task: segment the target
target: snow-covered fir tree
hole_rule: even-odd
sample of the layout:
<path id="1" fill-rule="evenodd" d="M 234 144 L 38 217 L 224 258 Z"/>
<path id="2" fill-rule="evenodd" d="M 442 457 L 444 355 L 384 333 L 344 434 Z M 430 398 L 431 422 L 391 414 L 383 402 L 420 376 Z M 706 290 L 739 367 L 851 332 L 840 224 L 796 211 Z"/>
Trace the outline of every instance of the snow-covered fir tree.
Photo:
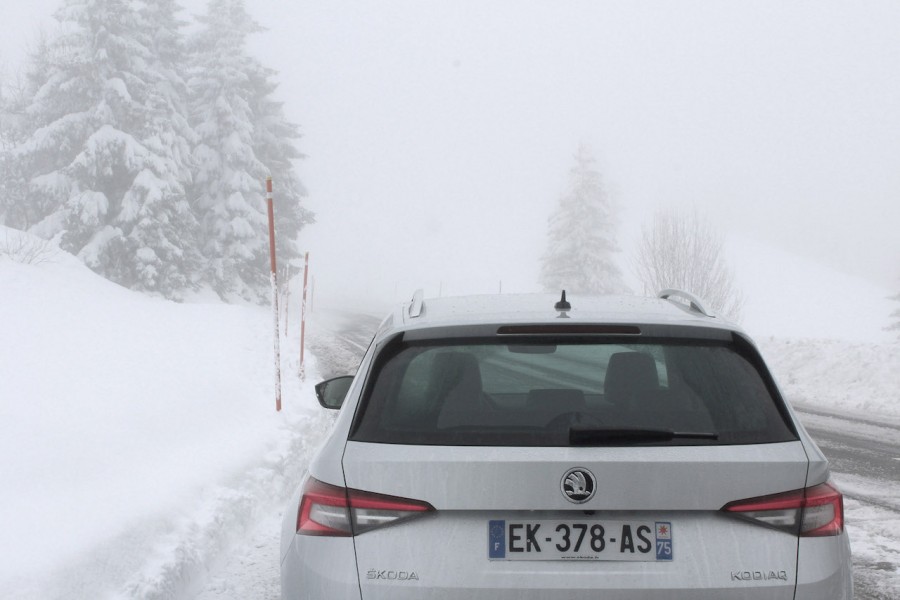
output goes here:
<path id="1" fill-rule="evenodd" d="M 185 115 L 183 78 L 178 73 L 179 25 L 175 18 L 176 4 L 170 0 L 65 0 L 56 15 L 62 33 L 49 42 L 41 64 L 32 65 L 31 78 L 39 81 L 25 109 L 26 137 L 9 155 L 23 182 L 22 205 L 15 208 L 11 225 L 60 241 L 62 247 L 79 256 L 91 269 L 126 286 L 176 297 L 193 286 L 200 258 L 195 241 L 197 226 L 184 189 L 190 178 L 190 149 L 193 136 Z"/>
<path id="2" fill-rule="evenodd" d="M 29 223 L 32 209 L 25 201 L 25 194 L 28 184 L 22 164 L 14 156 L 13 150 L 23 141 L 29 125 L 25 109 L 36 92 L 40 88 L 42 76 L 37 75 L 45 73 L 47 68 L 48 44 L 46 36 L 42 34 L 38 39 L 28 57 L 30 68 L 12 79 L 5 73 L 1 93 L 3 106 L 0 112 L 0 138 L 3 142 L 0 146 L 0 222 L 24 229 L 23 223 Z"/>
<path id="3" fill-rule="evenodd" d="M 616 240 L 617 223 L 615 206 L 607 191 L 590 150 L 582 143 L 575 156 L 575 164 L 570 171 L 568 190 L 560 197 L 558 206 L 548 221 L 548 243 L 542 258 L 540 281 L 545 290 L 556 292 L 564 289 L 568 292 L 598 294 L 620 293 L 628 291 L 616 262 L 616 256 L 619 250 Z"/>
<path id="4" fill-rule="evenodd" d="M 7 89 L 8 85 L 4 76 L 0 72 L 0 226 L 5 223 L 9 203 L 8 199 L 12 192 L 12 179 L 7 158 L 7 153 L 14 143 L 13 122 L 13 116 L 11 108 L 11 101 Z"/>
<path id="5" fill-rule="evenodd" d="M 304 158 L 294 143 L 300 138 L 299 126 L 288 121 L 283 112 L 283 104 L 272 97 L 278 86 L 273 80 L 276 72 L 270 69 L 262 69 L 251 73 L 252 89 L 256 92 L 250 103 L 254 117 L 254 152 L 273 178 L 275 189 L 274 193 L 277 255 L 283 264 L 299 255 L 295 240 L 303 227 L 314 222 L 314 214 L 303 206 L 302 201 L 307 193 L 295 170 L 294 161 Z"/>
<path id="6" fill-rule="evenodd" d="M 14 115 L 13 100 L 9 88 L 9 80 L 1 70 L 0 72 L 0 153 L 7 151 L 11 148 L 14 143 Z M 0 186 L 4 182 L 0 180 Z"/>
<path id="7" fill-rule="evenodd" d="M 267 216 L 263 186 L 266 176 L 271 173 L 276 187 L 276 223 L 280 262 L 297 257 L 296 234 L 312 216 L 299 205 L 304 190 L 294 171 L 292 160 L 300 156 L 292 143 L 299 135 L 296 126 L 286 121 L 280 105 L 271 98 L 276 86 L 272 81 L 273 72 L 247 53 L 246 38 L 262 28 L 247 14 L 243 0 L 210 0 L 206 15 L 199 18 L 203 27 L 193 40 L 192 75 L 190 79 L 192 125 L 199 136 L 199 143 L 193 152 L 197 169 L 192 190 L 193 203 L 201 226 L 202 246 L 208 267 L 206 279 L 222 298 L 267 299 L 269 277 L 268 260 Z"/>
<path id="8" fill-rule="evenodd" d="M 898 331 L 898 339 L 900 339 L 900 307 L 898 307 L 891 315 L 892 322 L 887 328 L 888 331 Z M 900 294 L 896 294 L 898 295 L 892 297 L 893 300 L 900 302 Z"/>

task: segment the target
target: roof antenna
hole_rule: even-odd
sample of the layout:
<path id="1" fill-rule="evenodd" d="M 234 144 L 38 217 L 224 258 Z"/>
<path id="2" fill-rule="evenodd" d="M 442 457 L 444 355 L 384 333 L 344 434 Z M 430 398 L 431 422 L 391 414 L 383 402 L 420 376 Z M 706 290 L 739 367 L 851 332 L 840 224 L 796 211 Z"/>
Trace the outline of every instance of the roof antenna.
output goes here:
<path id="1" fill-rule="evenodd" d="M 566 299 L 566 294 L 565 290 L 562 290 L 561 299 L 554 306 L 555 309 L 560 312 L 559 318 L 569 318 L 566 312 L 572 309 L 571 305 Z"/>

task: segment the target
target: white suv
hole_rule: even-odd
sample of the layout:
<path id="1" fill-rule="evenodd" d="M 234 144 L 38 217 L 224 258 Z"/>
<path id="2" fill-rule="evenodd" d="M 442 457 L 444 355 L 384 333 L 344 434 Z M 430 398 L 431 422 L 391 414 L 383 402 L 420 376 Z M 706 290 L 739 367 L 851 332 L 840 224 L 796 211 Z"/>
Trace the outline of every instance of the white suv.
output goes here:
<path id="1" fill-rule="evenodd" d="M 697 298 L 668 289 L 657 298 L 508 295 L 423 300 L 419 294 L 383 322 L 354 377 L 336 378 L 316 386 L 321 404 L 340 411 L 333 430 L 310 464 L 309 472 L 286 511 L 282 536 L 282 592 L 284 600 L 527 599 L 719 599 L 845 600 L 852 597 L 850 558 L 841 494 L 829 480 L 828 463 L 783 398 L 753 343 L 738 327 L 711 315 Z"/>

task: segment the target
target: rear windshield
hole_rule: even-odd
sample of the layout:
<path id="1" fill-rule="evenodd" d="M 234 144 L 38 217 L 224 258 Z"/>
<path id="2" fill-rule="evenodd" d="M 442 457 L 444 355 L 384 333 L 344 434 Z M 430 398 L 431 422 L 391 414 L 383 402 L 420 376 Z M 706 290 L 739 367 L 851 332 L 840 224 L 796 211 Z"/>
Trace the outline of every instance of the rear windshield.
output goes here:
<path id="1" fill-rule="evenodd" d="M 451 342 L 397 344 L 376 361 L 350 439 L 367 442 L 424 445 L 540 446 L 594 445 L 671 445 L 771 443 L 797 439 L 780 403 L 753 364 L 728 343 L 673 342 L 669 340 L 655 343 L 463 343 Z"/>

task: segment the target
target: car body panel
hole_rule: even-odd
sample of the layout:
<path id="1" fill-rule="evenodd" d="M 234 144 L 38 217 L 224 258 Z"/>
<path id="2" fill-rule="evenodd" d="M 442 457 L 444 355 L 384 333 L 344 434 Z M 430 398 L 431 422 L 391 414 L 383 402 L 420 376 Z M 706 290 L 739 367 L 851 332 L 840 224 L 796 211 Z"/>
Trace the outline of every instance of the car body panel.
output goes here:
<path id="1" fill-rule="evenodd" d="M 286 600 L 360 600 L 360 588 L 356 568 L 356 559 L 353 538 L 345 537 L 321 537 L 298 540 L 301 536 L 293 536 L 281 564 L 281 577 L 282 597 Z"/>
<path id="2" fill-rule="evenodd" d="M 343 459 L 347 486 L 426 501 L 437 509 L 437 513 L 380 531 L 367 532 L 355 538 L 363 598 L 412 598 L 426 590 L 429 597 L 454 589 L 469 596 L 488 589 L 499 599 L 540 590 L 543 598 L 568 598 L 573 590 L 603 590 L 615 596 L 636 588 L 666 590 L 670 598 L 688 597 L 702 590 L 720 598 L 745 597 L 747 588 L 765 587 L 771 598 L 792 598 L 796 572 L 797 537 L 750 524 L 719 511 L 727 502 L 758 495 L 802 488 L 806 479 L 806 456 L 800 442 L 746 446 L 638 448 L 500 448 L 425 446 L 415 447 L 349 442 Z M 675 532 L 676 559 L 671 563 L 580 562 L 576 565 L 557 561 L 528 562 L 524 565 L 488 561 L 486 523 L 498 519 L 511 520 L 670 521 Z M 576 506 L 561 492 L 561 481 L 568 468 L 585 467 L 597 477 L 597 491 L 591 500 Z M 417 573 L 417 581 L 389 581 L 365 578 L 368 572 L 388 569 Z M 763 571 L 784 574 L 767 580 L 732 578 L 732 573 Z M 675 595 L 681 587 L 691 593 Z"/>
<path id="3" fill-rule="evenodd" d="M 774 533 L 785 538 L 781 544 L 771 544 L 772 532 L 713 513 L 659 512 L 654 515 L 671 521 L 677 538 L 675 559 L 670 562 L 546 561 L 490 561 L 487 557 L 487 522 L 496 518 L 564 518 L 565 513 L 467 512 L 448 511 L 406 523 L 396 528 L 364 533 L 356 538 L 362 596 L 366 600 L 403 600 L 417 598 L 496 598 L 502 600 L 521 598 L 546 599 L 593 598 L 636 599 L 651 598 L 689 600 L 698 598 L 737 599 L 765 598 L 779 600 L 793 600 L 796 575 L 796 538 L 779 532 Z M 729 536 L 729 544 L 741 539 L 730 559 L 712 559 L 702 548 L 711 531 Z M 390 580 L 376 578 L 380 571 L 402 571 L 415 574 L 415 580 Z M 753 580 L 752 573 L 746 580 L 732 576 L 736 571 L 777 573 L 772 579 Z M 641 512 L 616 512 L 615 519 L 642 519 Z M 608 514 L 598 513 L 592 518 L 605 519 Z"/>
<path id="4" fill-rule="evenodd" d="M 849 538 L 845 530 L 843 535 L 814 538 L 800 538 L 798 553 L 798 582 L 795 600 L 815 600 L 835 598 L 850 600 L 853 596 L 853 586 L 852 573 L 847 567 L 851 562 Z"/>
<path id="5" fill-rule="evenodd" d="M 618 510 L 626 508 L 645 510 L 718 510 L 730 501 L 803 488 L 806 481 L 806 456 L 800 442 L 746 446 L 706 446 L 611 448 L 533 448 L 410 446 L 348 442 L 343 460 L 347 487 L 426 501 L 439 510 L 565 510 L 574 507 L 560 491 L 560 482 L 565 472 L 572 467 L 587 467 L 598 479 L 595 497 L 578 508 L 585 510 Z"/>

